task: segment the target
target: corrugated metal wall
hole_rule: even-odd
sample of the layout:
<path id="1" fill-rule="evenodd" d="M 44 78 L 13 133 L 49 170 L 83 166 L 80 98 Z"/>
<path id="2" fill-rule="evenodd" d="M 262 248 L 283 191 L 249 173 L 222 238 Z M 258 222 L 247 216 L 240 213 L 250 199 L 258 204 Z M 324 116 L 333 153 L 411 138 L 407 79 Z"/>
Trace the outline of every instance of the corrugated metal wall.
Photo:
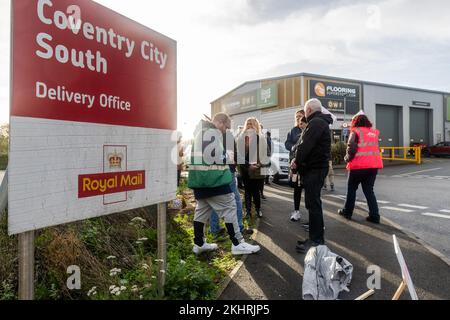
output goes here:
<path id="1" fill-rule="evenodd" d="M 252 112 L 236 115 L 231 116 L 232 122 L 232 129 L 235 133 L 239 126 L 244 126 L 245 121 L 250 117 L 254 117 L 261 121 L 261 112 L 259 111 L 254 111 L 256 112 Z"/>
<path id="2" fill-rule="evenodd" d="M 296 108 L 289 108 L 282 110 L 278 110 L 274 112 L 265 112 L 261 114 L 261 121 L 265 129 L 267 129 L 271 131 L 273 139 L 278 138 L 279 141 L 284 144 L 286 138 L 289 131 L 294 127 L 295 113 L 298 109 Z"/>

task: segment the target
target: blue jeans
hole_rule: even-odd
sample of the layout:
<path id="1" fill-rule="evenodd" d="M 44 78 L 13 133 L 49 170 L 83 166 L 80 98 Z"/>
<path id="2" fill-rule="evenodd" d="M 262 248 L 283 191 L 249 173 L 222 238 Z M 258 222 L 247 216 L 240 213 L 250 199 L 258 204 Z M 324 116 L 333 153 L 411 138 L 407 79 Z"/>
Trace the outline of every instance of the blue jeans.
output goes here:
<path id="1" fill-rule="evenodd" d="M 243 232 L 244 228 L 243 221 L 243 213 L 241 197 L 237 187 L 237 184 L 235 176 L 234 176 L 230 186 L 231 189 L 234 194 L 236 203 L 238 224 L 241 232 Z M 220 230 L 219 219 L 218 215 L 214 210 L 211 215 L 210 222 L 210 233 L 213 234 L 218 234 Z"/>

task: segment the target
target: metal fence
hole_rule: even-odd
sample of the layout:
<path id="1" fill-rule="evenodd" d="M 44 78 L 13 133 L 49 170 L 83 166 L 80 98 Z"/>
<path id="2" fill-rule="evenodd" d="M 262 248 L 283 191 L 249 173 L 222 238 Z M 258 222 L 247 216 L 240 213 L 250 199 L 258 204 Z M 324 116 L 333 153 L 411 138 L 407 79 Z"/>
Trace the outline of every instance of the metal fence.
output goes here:
<path id="1" fill-rule="evenodd" d="M 414 162 L 417 164 L 422 164 L 421 149 L 420 147 L 381 147 L 382 160 L 395 161 L 403 161 Z"/>

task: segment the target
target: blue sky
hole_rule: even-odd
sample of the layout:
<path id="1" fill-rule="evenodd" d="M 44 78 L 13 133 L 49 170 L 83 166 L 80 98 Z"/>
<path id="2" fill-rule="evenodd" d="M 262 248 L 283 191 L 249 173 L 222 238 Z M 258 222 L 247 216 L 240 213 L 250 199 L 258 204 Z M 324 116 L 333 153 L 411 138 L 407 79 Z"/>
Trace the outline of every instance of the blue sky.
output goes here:
<path id="1" fill-rule="evenodd" d="M 450 10 L 450 2 L 443 0 L 426 1 L 415 0 L 361 1 L 343 0 L 327 1 L 297 0 L 199 0 L 191 1 L 169 0 L 162 1 L 122 0 L 99 0 L 96 1 L 176 40 L 178 44 L 178 128 L 188 136 L 203 113 L 209 114 L 211 101 L 246 81 L 295 73 L 306 72 L 446 91 L 450 91 L 450 25 L 446 15 Z M 7 71 L 9 64 L 9 0 L 0 0 L 0 69 L 5 72 L 0 73 L 0 123 L 8 122 L 9 112 L 9 76 Z"/>

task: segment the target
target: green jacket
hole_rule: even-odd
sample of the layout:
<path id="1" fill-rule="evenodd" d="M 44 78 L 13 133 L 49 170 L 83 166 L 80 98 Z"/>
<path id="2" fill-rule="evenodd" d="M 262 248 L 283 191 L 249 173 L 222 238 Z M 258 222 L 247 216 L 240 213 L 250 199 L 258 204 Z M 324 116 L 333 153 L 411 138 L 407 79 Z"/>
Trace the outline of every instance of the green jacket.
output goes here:
<path id="1" fill-rule="evenodd" d="M 188 165 L 189 176 L 188 177 L 188 187 L 192 189 L 216 188 L 224 186 L 229 186 L 233 177 L 228 164 L 226 164 L 226 153 L 223 144 L 223 135 L 211 122 L 201 121 L 195 131 L 190 162 Z M 210 138 L 212 132 L 215 138 Z"/>

